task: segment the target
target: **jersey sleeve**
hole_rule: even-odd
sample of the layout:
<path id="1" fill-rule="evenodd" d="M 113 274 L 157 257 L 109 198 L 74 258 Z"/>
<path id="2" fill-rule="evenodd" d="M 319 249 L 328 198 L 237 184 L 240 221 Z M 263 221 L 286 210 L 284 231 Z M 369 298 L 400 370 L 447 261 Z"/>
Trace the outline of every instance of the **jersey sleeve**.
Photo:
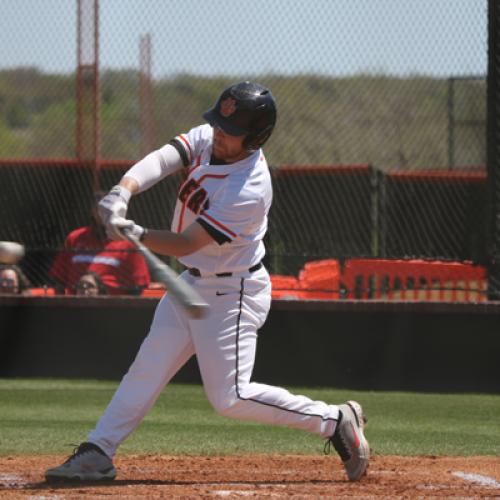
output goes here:
<path id="1" fill-rule="evenodd" d="M 219 244 L 229 243 L 239 237 L 249 236 L 260 223 L 262 216 L 262 203 L 258 198 L 248 197 L 238 197 L 232 202 L 228 200 L 228 195 L 224 199 L 215 202 L 207 209 L 201 212 L 197 221 L 212 237 Z"/>
<path id="2" fill-rule="evenodd" d="M 132 178 L 137 182 L 139 188 L 138 192 L 143 192 L 167 176 L 181 169 L 183 160 L 176 148 L 174 149 L 169 143 L 161 148 L 149 154 L 133 166 L 126 172 L 125 176 Z"/>
<path id="3" fill-rule="evenodd" d="M 209 145 L 212 133 L 212 130 L 210 126 L 205 124 L 194 128 L 185 134 L 179 134 L 168 143 L 175 148 L 179 154 L 185 167 L 188 167 L 193 165 L 203 150 Z"/>

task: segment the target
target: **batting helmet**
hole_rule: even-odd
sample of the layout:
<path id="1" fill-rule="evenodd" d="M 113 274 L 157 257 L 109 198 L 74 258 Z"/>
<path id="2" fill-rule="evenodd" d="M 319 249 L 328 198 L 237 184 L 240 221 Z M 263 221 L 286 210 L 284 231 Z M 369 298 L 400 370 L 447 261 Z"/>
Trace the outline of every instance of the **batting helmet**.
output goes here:
<path id="1" fill-rule="evenodd" d="M 224 90 L 213 107 L 203 114 L 203 118 L 213 126 L 217 126 L 227 134 L 235 136 L 246 135 L 243 145 L 249 150 L 255 150 L 261 147 L 271 135 L 276 121 L 277 110 L 274 98 L 267 88 L 259 84 L 246 81 L 231 86 Z"/>

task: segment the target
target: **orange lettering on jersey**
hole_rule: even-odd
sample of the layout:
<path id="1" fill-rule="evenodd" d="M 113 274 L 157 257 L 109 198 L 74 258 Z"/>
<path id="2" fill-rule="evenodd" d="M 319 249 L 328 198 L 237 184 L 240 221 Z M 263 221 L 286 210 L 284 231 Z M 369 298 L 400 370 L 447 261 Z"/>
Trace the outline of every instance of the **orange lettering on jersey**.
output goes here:
<path id="1" fill-rule="evenodd" d="M 186 207 L 190 209 L 193 213 L 198 214 L 204 210 L 208 210 L 210 205 L 208 194 L 206 190 L 201 187 L 201 183 L 207 178 L 212 179 L 222 179 L 226 178 L 228 174 L 204 174 L 197 180 L 192 178 L 188 179 L 182 183 L 179 189 L 178 198 L 181 203 L 176 231 L 180 233 L 183 228 L 184 216 Z"/>
<path id="2" fill-rule="evenodd" d="M 197 181 L 193 179 L 189 179 L 182 188 L 179 193 L 179 200 L 184 203 L 187 199 L 195 190 L 199 188 L 199 185 Z"/>
<path id="3" fill-rule="evenodd" d="M 207 204 L 208 199 L 208 195 L 205 189 L 201 187 L 198 182 L 194 179 L 189 179 L 182 188 L 179 193 L 179 200 L 193 212 L 198 214 L 203 206 L 204 208 Z"/>
<path id="4" fill-rule="evenodd" d="M 187 204 L 188 208 L 195 213 L 198 214 L 203 206 L 207 203 L 207 193 L 204 188 L 200 188 L 191 196 Z"/>

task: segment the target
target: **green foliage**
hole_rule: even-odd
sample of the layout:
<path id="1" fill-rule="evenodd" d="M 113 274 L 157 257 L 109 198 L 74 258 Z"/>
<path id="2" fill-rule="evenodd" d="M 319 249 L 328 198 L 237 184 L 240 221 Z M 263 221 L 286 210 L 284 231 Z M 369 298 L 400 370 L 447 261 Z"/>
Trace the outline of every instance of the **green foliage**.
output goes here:
<path id="1" fill-rule="evenodd" d="M 56 103 L 46 108 L 34 117 L 32 126 L 30 130 L 27 156 L 48 158 L 53 157 L 65 157 L 69 158 L 74 157 L 75 145 L 75 133 L 73 124 L 75 119 L 75 112 L 74 103 L 71 99 L 62 102 Z"/>
<path id="2" fill-rule="evenodd" d="M 278 103 L 278 123 L 272 139 L 266 146 L 266 155 L 271 165 L 294 164 L 340 164 L 371 163 L 381 168 L 440 168 L 448 166 L 449 98 L 449 80 L 419 76 L 400 78 L 377 75 L 362 75 L 340 78 L 306 75 L 290 77 L 260 75 L 252 78 L 270 87 Z M 21 126 L 30 139 L 18 156 L 74 156 L 75 105 L 70 104 L 76 98 L 75 75 L 48 75 L 31 68 L 0 71 L 0 119 L 7 123 L 10 136 Z M 192 75 L 180 75 L 155 81 L 152 86 L 154 146 L 159 147 L 176 135 L 202 123 L 201 114 L 213 104 L 223 88 L 235 81 L 226 77 L 204 78 Z M 106 70 L 101 75 L 102 158 L 111 159 L 138 159 L 141 155 L 140 76 L 133 70 L 114 71 Z M 483 80 L 463 80 L 454 92 L 456 100 L 456 161 L 463 164 L 485 165 L 485 118 L 486 86 Z"/>
<path id="3" fill-rule="evenodd" d="M 13 129 L 18 128 L 26 128 L 29 124 L 29 114 L 26 108 L 22 102 L 15 102 L 6 110 L 6 120 L 9 127 Z"/>
<path id="4" fill-rule="evenodd" d="M 293 392 L 333 403 L 340 403 L 348 399 L 356 399 L 362 403 L 368 418 L 367 436 L 375 453 L 380 454 L 415 455 L 425 454 L 446 455 L 500 455 L 500 432 L 497 421 L 500 408 L 500 395 L 453 395 L 364 392 L 329 389 L 293 388 Z M 151 453 L 213 455 L 255 453 L 276 453 L 317 454 L 323 451 L 323 442 L 316 436 L 293 429 L 228 419 L 218 416 L 210 406 L 201 386 L 171 384 L 161 394 L 156 404 L 139 427 L 122 446 L 121 453 Z M 66 453 L 72 452 L 68 443 L 78 443 L 84 440 L 104 410 L 118 384 L 111 382 L 50 380 L 28 380 L 0 379 L 0 455 Z"/>
<path id="5" fill-rule="evenodd" d="M 3 157 L 15 157 L 23 154 L 23 152 L 27 150 L 26 139 L 26 134 L 22 131 L 14 131 L 8 128 L 0 116 L 0 155 Z"/>

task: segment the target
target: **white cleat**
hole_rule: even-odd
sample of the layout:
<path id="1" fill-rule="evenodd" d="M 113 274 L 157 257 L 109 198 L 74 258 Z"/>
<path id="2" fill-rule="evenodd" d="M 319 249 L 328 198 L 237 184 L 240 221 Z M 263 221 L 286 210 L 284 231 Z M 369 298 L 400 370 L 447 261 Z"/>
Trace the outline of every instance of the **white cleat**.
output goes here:
<path id="1" fill-rule="evenodd" d="M 364 435 L 364 427 L 365 419 L 361 405 L 354 401 L 349 401 L 339 406 L 339 419 L 334 434 L 329 440 L 333 445 L 335 449 L 340 456 L 350 481 L 357 481 L 366 474 L 369 463 L 370 453 L 370 449 L 369 444 Z"/>
<path id="2" fill-rule="evenodd" d="M 116 476 L 116 470 L 111 460 L 97 445 L 88 442 L 84 442 L 74 450 L 73 454 L 61 465 L 57 467 L 49 469 L 45 472 L 45 478 L 47 482 L 66 481 L 100 481 L 113 480 Z"/>

